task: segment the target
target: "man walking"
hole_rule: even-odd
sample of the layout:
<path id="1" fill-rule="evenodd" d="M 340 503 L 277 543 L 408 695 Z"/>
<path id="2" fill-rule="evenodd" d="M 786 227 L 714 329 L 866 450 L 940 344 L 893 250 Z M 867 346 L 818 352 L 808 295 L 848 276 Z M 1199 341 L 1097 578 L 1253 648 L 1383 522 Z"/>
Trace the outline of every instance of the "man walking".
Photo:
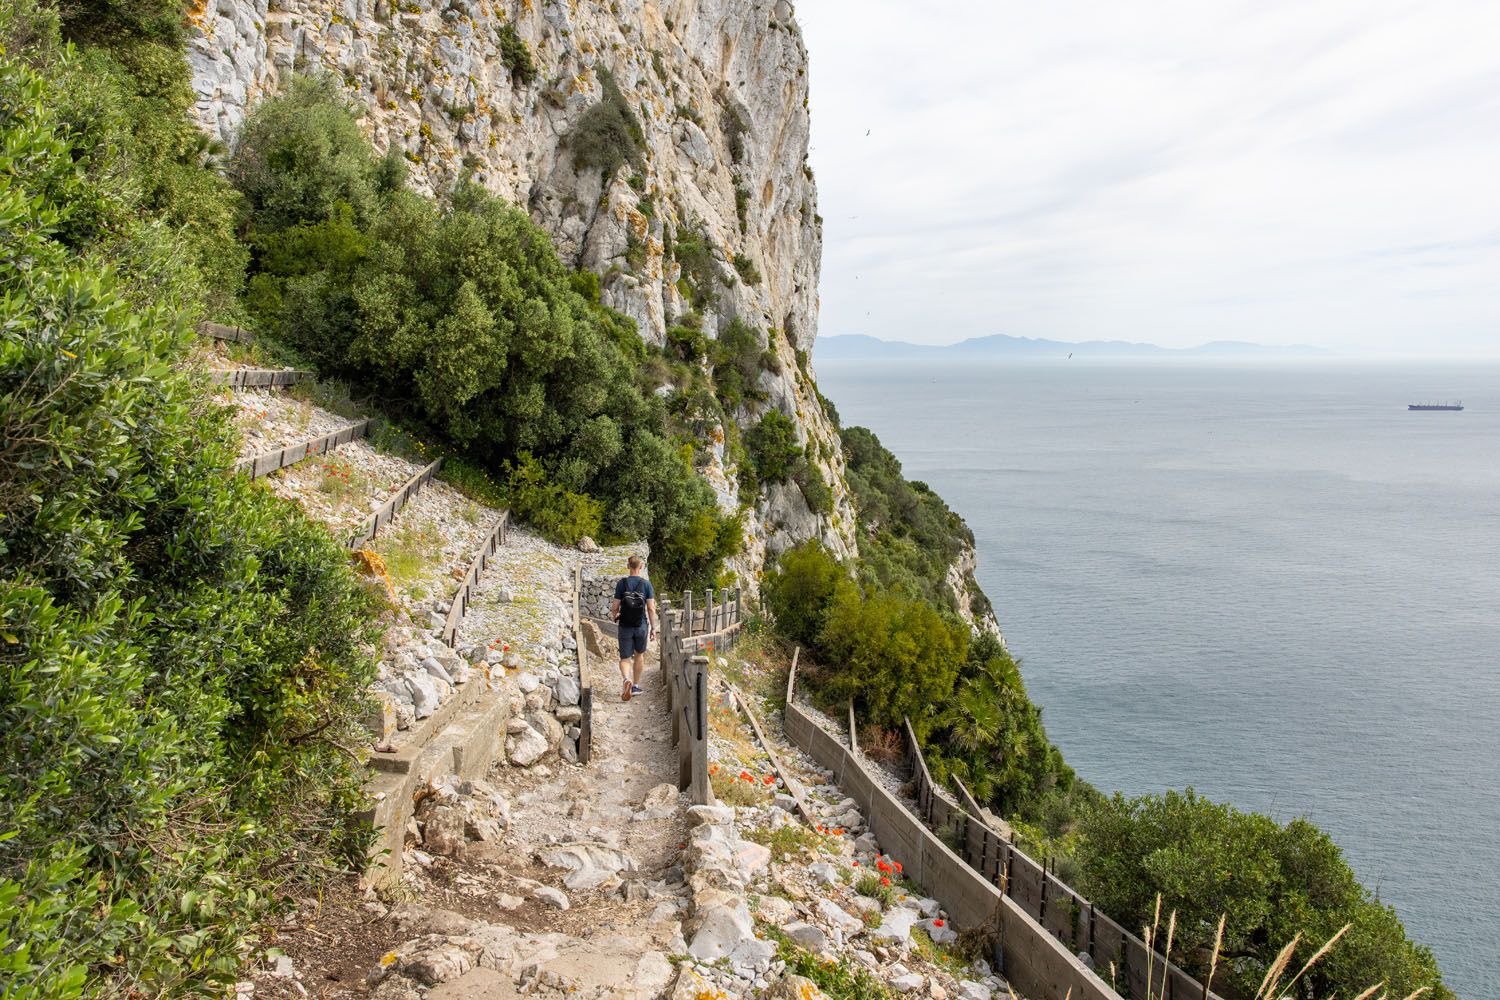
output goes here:
<path id="1" fill-rule="evenodd" d="M 644 670 L 644 655 L 649 641 L 654 638 L 656 611 L 653 586 L 642 574 L 643 561 L 639 555 L 631 555 L 627 561 L 628 575 L 617 583 L 611 607 L 611 617 L 617 624 L 621 674 L 623 681 L 622 700 L 628 702 L 632 696 L 644 692 L 640 685 Z"/>

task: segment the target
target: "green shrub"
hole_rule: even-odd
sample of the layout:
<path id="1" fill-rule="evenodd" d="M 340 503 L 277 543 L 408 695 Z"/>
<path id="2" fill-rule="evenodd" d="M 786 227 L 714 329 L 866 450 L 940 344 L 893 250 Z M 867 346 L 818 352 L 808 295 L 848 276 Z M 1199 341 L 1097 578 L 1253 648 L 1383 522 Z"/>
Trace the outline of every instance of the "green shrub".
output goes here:
<path id="1" fill-rule="evenodd" d="M 947 584 L 947 573 L 965 546 L 972 544 L 972 533 L 957 514 L 926 484 L 905 479 L 899 461 L 866 428 L 850 427 L 840 431 L 846 466 L 846 475 L 862 530 L 860 575 L 867 585 L 924 599 L 943 609 L 955 607 L 955 597 Z"/>
<path id="2" fill-rule="evenodd" d="M 499 29 L 500 54 L 502 63 L 510 72 L 513 78 L 525 85 L 531 84 L 537 78 L 537 69 L 530 48 L 517 32 L 513 24 L 505 22 Z"/>
<path id="3" fill-rule="evenodd" d="M 750 130 L 743 113 L 726 92 L 720 94 L 720 122 L 732 162 L 737 165 L 743 160 L 745 152 L 744 143 L 744 136 Z"/>
<path id="4" fill-rule="evenodd" d="M 1117 795 L 1107 807 L 1093 810 L 1085 818 L 1080 856 L 1084 877 L 1078 888 L 1109 914 L 1126 925 L 1149 924 L 1160 892 L 1164 913 L 1174 910 L 1182 963 L 1200 975 L 1221 914 L 1226 919 L 1222 952 L 1234 958 L 1220 964 L 1219 979 L 1236 992 L 1252 994 L 1283 944 L 1299 933 L 1303 935 L 1291 967 L 1300 967 L 1320 945 L 1348 922 L 1350 931 L 1305 978 L 1306 996 L 1352 996 L 1382 980 L 1389 995 L 1404 996 L 1424 986 L 1432 997 L 1451 998 L 1429 950 L 1408 940 L 1394 911 L 1364 890 L 1331 838 L 1300 817 L 1285 824 L 1204 799 L 1190 790 L 1126 799 Z"/>
<path id="5" fill-rule="evenodd" d="M 374 667 L 366 652 L 374 610 L 328 533 L 261 487 L 225 474 L 236 453 L 228 413 L 206 404 L 183 361 L 194 307 L 206 300 L 192 240 L 173 238 L 167 209 L 142 200 L 137 158 L 100 159 L 138 139 L 129 117 L 82 118 L 78 56 L 49 63 L 50 81 L 0 54 L 0 303 L 0 434 L 9 448 L 0 477 L 0 869 L 0 957 L 8 996 L 182 995 L 233 982 L 245 938 L 285 879 L 315 880 L 331 866 L 362 860 L 368 837 L 353 821 L 365 775 L 344 748 L 363 741 L 357 725 Z M 138 270 L 125 285 L 100 261 L 128 258 Z M 163 131 L 177 110 L 163 104 Z"/>
<path id="6" fill-rule="evenodd" d="M 761 371 L 761 358 L 766 346 L 764 334 L 736 317 L 720 330 L 711 350 L 712 374 L 717 396 L 725 407 L 732 410 L 746 402 L 760 402 L 766 397 L 758 384 Z"/>
<path id="7" fill-rule="evenodd" d="M 684 227 L 679 230 L 673 246 L 673 257 L 681 266 L 682 280 L 688 285 L 688 296 L 695 309 L 702 309 L 716 302 L 718 297 L 718 287 L 725 280 L 714 256 L 712 244 L 707 235 L 700 230 Z"/>
<path id="8" fill-rule="evenodd" d="M 834 495 L 819 469 L 804 457 L 797 462 L 793 472 L 793 479 L 802 493 L 810 511 L 821 516 L 831 516 L 834 509 Z"/>
<path id="9" fill-rule="evenodd" d="M 230 167 L 230 178 L 249 201 L 256 230 L 267 234 L 302 223 L 317 224 L 333 218 L 337 207 L 346 206 L 349 225 L 364 228 L 375 216 L 383 198 L 403 186 L 407 168 L 395 149 L 386 157 L 375 157 L 361 124 L 350 111 L 337 81 L 328 75 L 317 77 L 293 77 L 285 96 L 260 103 L 244 124 L 237 153 Z"/>
<path id="10" fill-rule="evenodd" d="M 598 168 L 607 180 L 619 167 L 627 163 L 638 170 L 644 167 L 645 136 L 638 119 L 624 97 L 610 72 L 602 67 L 597 67 L 602 93 L 601 100 L 586 111 L 565 141 L 573 153 L 575 169 Z"/>
<path id="11" fill-rule="evenodd" d="M 745 283 L 752 286 L 759 284 L 761 280 L 761 276 L 753 261 L 748 256 L 741 254 L 734 257 L 732 264 L 736 272 Z"/>
<path id="12" fill-rule="evenodd" d="M 560 544 L 573 545 L 586 536 L 594 537 L 600 534 L 603 518 L 603 503 L 587 496 L 571 492 L 549 480 L 541 465 L 528 453 L 522 452 L 513 466 L 507 466 L 507 491 L 513 512 L 536 527 L 543 535 Z"/>
<path id="13" fill-rule="evenodd" d="M 699 362 L 708 355 L 710 342 L 701 329 L 701 320 L 699 325 L 689 325 L 680 321 L 668 328 L 666 335 L 667 342 L 682 360 L 690 363 Z"/>
<path id="14" fill-rule="evenodd" d="M 838 584 L 847 578 L 847 572 L 835 557 L 818 542 L 809 541 L 786 551 L 766 575 L 762 585 L 762 597 L 766 607 L 775 620 L 777 630 L 791 640 L 809 648 L 814 647 L 822 630 L 824 620 Z"/>
<path id="15" fill-rule="evenodd" d="M 792 476 L 803 459 L 803 450 L 797 441 L 796 425 L 789 417 L 777 410 L 770 410 L 745 435 L 746 448 L 756 475 L 762 482 L 783 482 Z"/>

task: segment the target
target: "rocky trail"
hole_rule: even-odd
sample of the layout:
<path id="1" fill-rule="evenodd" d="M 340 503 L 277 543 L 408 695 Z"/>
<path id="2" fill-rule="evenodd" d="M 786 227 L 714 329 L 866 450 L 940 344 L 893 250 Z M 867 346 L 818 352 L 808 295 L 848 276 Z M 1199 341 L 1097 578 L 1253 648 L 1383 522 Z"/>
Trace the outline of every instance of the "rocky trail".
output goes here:
<path id="1" fill-rule="evenodd" d="M 689 905 L 680 859 L 689 820 L 674 783 L 676 765 L 659 673 L 654 667 L 646 675 L 647 694 L 622 704 L 616 695 L 595 701 L 593 762 L 587 769 L 554 761 L 527 768 L 498 764 L 485 781 L 437 783 L 408 835 L 407 871 L 400 886 L 381 895 L 354 890 L 322 912 L 309 904 L 284 924 L 277 947 L 286 957 L 254 979 L 255 994 L 264 997 L 504 998 L 550 992 L 577 997 L 653 998 L 664 994 L 677 973 L 668 956 L 685 951 L 680 930 Z M 619 672 L 609 660 L 590 655 L 588 669 L 601 690 L 610 690 Z"/>

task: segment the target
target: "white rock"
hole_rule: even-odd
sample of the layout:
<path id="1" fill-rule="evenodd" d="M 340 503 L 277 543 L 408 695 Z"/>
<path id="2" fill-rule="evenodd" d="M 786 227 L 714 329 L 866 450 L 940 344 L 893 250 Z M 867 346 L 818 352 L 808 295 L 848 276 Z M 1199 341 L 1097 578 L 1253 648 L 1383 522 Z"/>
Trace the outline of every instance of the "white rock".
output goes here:
<path id="1" fill-rule="evenodd" d="M 833 885 L 841 882 L 838 871 L 832 864 L 826 862 L 815 862 L 807 867 L 807 872 L 824 885 Z"/>
<path id="2" fill-rule="evenodd" d="M 618 850 L 598 844 L 575 843 L 561 846 L 541 853 L 541 861 L 552 867 L 569 869 L 569 873 L 564 879 L 564 884 L 571 889 L 595 888 L 622 871 L 635 871 L 635 863 L 630 856 Z"/>
<path id="3" fill-rule="evenodd" d="M 918 923 L 919 915 L 916 910 L 905 907 L 894 907 L 884 914 L 880 926 L 869 930 L 868 935 L 873 939 L 882 943 L 904 943 L 910 940 L 911 929 Z"/>
<path id="4" fill-rule="evenodd" d="M 534 764 L 550 749 L 546 738 L 524 722 L 521 722 L 521 729 L 507 738 L 507 756 L 511 763 L 523 767 L 528 767 Z"/>
<path id="5" fill-rule="evenodd" d="M 794 941 L 803 947 L 815 953 L 821 952 L 829 948 L 829 941 L 825 932 L 815 925 L 799 921 L 794 921 L 783 926 L 782 930 Z"/>
<path id="6" fill-rule="evenodd" d="M 919 922 L 918 926 L 925 930 L 935 943 L 941 945 L 949 944 L 957 940 L 957 934 L 945 920 L 939 925 L 936 919 L 926 919 Z"/>
<path id="7" fill-rule="evenodd" d="M 921 991 L 925 985 L 925 977 L 919 973 L 907 973 L 888 980 L 888 985 L 897 992 L 903 994 L 915 993 Z"/>
<path id="8" fill-rule="evenodd" d="M 958 996 L 964 1000 L 992 1000 L 994 994 L 988 985 L 970 980 L 960 980 L 957 985 Z"/>
<path id="9" fill-rule="evenodd" d="M 818 899 L 816 909 L 833 928 L 847 935 L 856 933 L 864 929 L 864 922 L 844 910 L 830 899 Z"/>
<path id="10" fill-rule="evenodd" d="M 561 890 L 547 886 L 540 886 L 532 890 L 531 896 L 544 904 L 561 911 L 569 909 L 570 904 L 566 895 Z"/>

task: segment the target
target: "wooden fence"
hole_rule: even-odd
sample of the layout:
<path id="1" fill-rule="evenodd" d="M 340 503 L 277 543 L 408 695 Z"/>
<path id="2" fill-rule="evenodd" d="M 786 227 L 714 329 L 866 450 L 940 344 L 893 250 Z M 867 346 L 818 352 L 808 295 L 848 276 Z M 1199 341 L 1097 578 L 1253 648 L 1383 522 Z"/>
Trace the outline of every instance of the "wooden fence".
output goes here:
<path id="1" fill-rule="evenodd" d="M 451 648 L 456 645 L 458 631 L 478 582 L 490 558 L 505 541 L 509 512 L 501 512 L 494 527 L 479 549 L 462 580 L 448 611 L 440 636 L 443 642 Z"/>
<path id="2" fill-rule="evenodd" d="M 694 804 L 708 804 L 713 800 L 708 771 L 708 653 L 732 647 L 740 627 L 741 598 L 738 588 L 724 591 L 716 602 L 713 591 L 706 592 L 706 604 L 695 612 L 692 606 L 692 593 L 685 593 L 682 609 L 671 608 L 670 601 L 663 600 L 659 609 L 659 626 L 662 671 L 668 689 L 673 741 L 678 751 L 679 767 L 678 788 L 688 790 Z"/>
<path id="3" fill-rule="evenodd" d="M 390 523 L 409 500 L 419 492 L 431 480 L 442 465 L 443 460 L 440 458 L 431 463 L 408 480 L 399 491 L 381 505 L 347 542 L 347 547 L 351 549 L 359 549 L 375 538 L 379 530 Z"/>
<path id="4" fill-rule="evenodd" d="M 249 344 L 254 342 L 256 335 L 238 326 L 228 326 L 221 324 L 209 322 L 202 322 L 197 328 L 198 334 L 214 339 Z"/>
<path id="5" fill-rule="evenodd" d="M 582 582 L 582 565 L 575 565 L 572 614 L 572 626 L 579 677 L 581 718 L 579 722 L 578 759 L 580 764 L 587 765 L 591 759 L 592 745 L 592 688 L 587 665 L 587 656 L 581 624 L 580 601 Z"/>
<path id="6" fill-rule="evenodd" d="M 252 388 L 288 386 L 312 377 L 312 372 L 293 370 L 259 369 L 227 369 L 225 370 L 210 370 L 209 375 L 213 381 L 235 388 Z"/>
<path id="7" fill-rule="evenodd" d="M 248 474 L 251 479 L 258 478 L 301 461 L 308 457 L 323 454 L 345 443 L 363 437 L 369 429 L 370 421 L 365 419 L 320 437 L 274 451 L 260 454 L 237 462 L 233 468 L 234 472 Z"/>
<path id="8" fill-rule="evenodd" d="M 904 864 L 904 875 L 941 903 L 956 927 L 988 934 L 996 961 L 1015 989 L 1033 1000 L 1119 1000 L 1107 982 L 1090 970 L 1063 944 L 988 880 L 984 879 L 918 817 L 865 764 L 849 736 L 841 738 L 824 729 L 810 712 L 796 703 L 794 665 L 783 720 L 787 738 L 832 773 L 836 784 L 860 806 L 867 826 L 888 856 Z"/>
<path id="9" fill-rule="evenodd" d="M 740 588 L 724 588 L 718 592 L 717 599 L 713 589 L 704 590 L 704 600 L 701 606 L 695 607 L 693 591 L 683 592 L 681 626 L 683 635 L 689 636 L 720 632 L 738 625 L 741 619 L 742 605 Z"/>
<path id="10" fill-rule="evenodd" d="M 904 727 L 918 814 L 972 868 L 992 884 L 1074 954 L 1088 954 L 1101 978 L 1112 982 L 1119 994 L 1140 1000 L 1218 1000 L 1207 987 L 1098 910 L 1092 903 L 980 819 L 983 812 L 965 788 L 959 787 L 964 806 L 933 781 L 908 720 Z"/>

